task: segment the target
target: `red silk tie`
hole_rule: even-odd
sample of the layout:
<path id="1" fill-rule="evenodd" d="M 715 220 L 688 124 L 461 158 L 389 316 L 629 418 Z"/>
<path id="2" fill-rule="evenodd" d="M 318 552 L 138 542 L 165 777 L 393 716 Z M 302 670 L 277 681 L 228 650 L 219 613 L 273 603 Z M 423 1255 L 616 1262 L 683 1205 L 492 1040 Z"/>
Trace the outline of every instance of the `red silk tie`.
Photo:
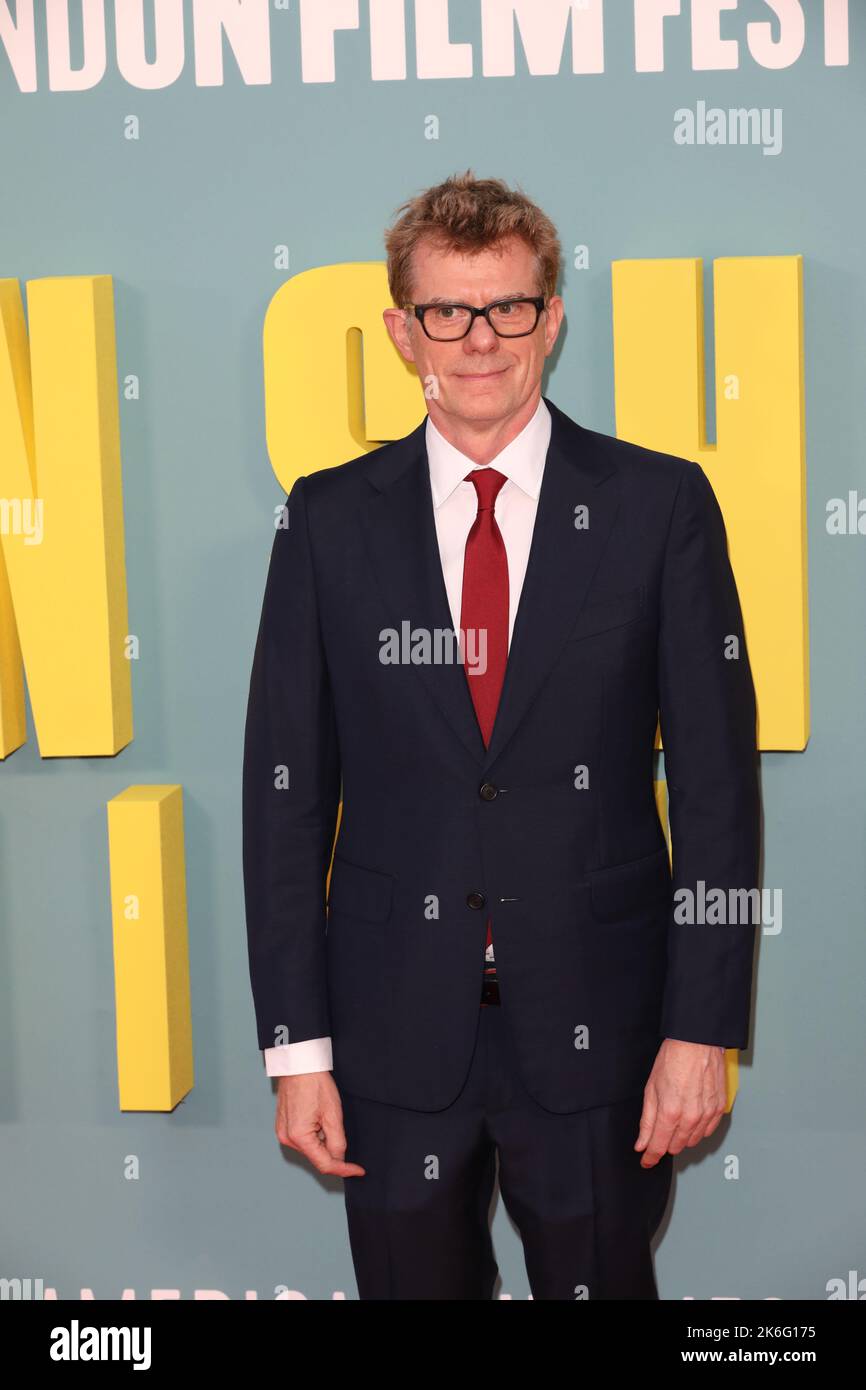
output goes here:
<path id="1" fill-rule="evenodd" d="M 485 746 L 489 744 L 504 678 L 508 652 L 509 608 L 509 587 L 506 549 L 494 513 L 496 497 L 506 480 L 505 475 L 490 467 L 480 467 L 467 474 L 465 480 L 475 485 L 478 501 L 477 515 L 467 538 L 464 561 L 461 618 L 466 676 Z M 488 983 L 496 980 L 496 972 L 494 964 L 483 972 Z M 488 917 L 486 949 L 492 948 L 492 923 Z"/>

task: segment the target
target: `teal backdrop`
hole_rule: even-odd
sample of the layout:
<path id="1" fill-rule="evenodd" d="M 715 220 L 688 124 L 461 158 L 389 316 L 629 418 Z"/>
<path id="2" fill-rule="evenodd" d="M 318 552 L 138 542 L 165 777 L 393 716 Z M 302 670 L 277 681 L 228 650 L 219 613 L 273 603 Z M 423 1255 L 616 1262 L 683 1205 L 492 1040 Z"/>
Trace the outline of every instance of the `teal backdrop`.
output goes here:
<path id="1" fill-rule="evenodd" d="M 604 72 L 574 73 L 567 41 L 558 72 L 535 72 L 518 34 L 513 77 L 484 74 L 481 1 L 388 8 L 406 17 L 406 77 L 371 76 L 369 4 L 363 0 L 356 29 L 336 34 L 333 82 L 302 70 L 303 38 L 311 65 L 324 51 L 306 4 L 249 6 L 270 37 L 268 80 L 248 81 L 226 40 L 221 83 L 196 82 L 194 6 L 182 5 L 187 49 L 178 74 L 150 91 L 133 84 L 118 62 L 113 6 L 107 5 L 105 71 L 79 91 L 51 88 L 45 5 L 35 5 L 35 89 L 22 91 L 21 65 L 0 22 L 0 275 L 18 280 L 109 273 L 114 280 L 130 628 L 142 642 L 133 670 L 135 741 L 114 758 L 40 760 L 35 734 L 0 767 L 0 1138 L 3 1183 L 0 1277 L 39 1278 L 62 1299 L 201 1294 L 356 1298 L 340 1183 L 318 1179 L 274 1139 L 274 1091 L 258 1053 L 247 969 L 241 870 L 240 776 L 247 683 L 280 488 L 266 450 L 261 329 L 269 302 L 287 276 L 332 263 L 383 259 L 382 231 L 404 198 L 460 169 L 517 183 L 555 219 L 565 248 L 566 335 L 545 392 L 583 425 L 615 433 L 610 263 L 618 258 L 702 257 L 706 268 L 708 376 L 713 372 L 710 268 L 714 257 L 802 254 L 804 261 L 812 732 L 806 751 L 763 754 L 764 886 L 783 889 L 784 929 L 760 940 L 751 1049 L 742 1055 L 736 1108 L 710 1141 L 681 1155 L 656 1259 L 662 1298 L 814 1299 L 866 1295 L 863 993 L 866 975 L 865 730 L 866 536 L 828 534 L 827 503 L 866 490 L 863 370 L 866 312 L 863 5 L 852 4 L 845 62 L 825 63 L 824 4 L 805 0 L 803 50 L 783 68 L 757 62 L 746 43 L 748 22 L 780 24 L 763 0 L 743 0 L 719 19 L 721 37 L 736 41 L 737 66 L 696 69 L 689 12 L 665 22 L 663 70 L 637 72 L 633 4 L 604 6 Z M 183 785 L 196 1084 L 172 1114 L 118 1112 L 106 802 L 132 783 Z M 675 112 L 700 104 L 781 112 L 780 148 L 677 143 Z M 448 15 L 450 42 L 470 44 L 471 75 L 418 77 L 414 35 L 437 14 Z M 520 1242 L 499 1200 L 493 1228 L 505 1296 L 528 1298 Z M 86 58 L 81 2 L 68 4 L 73 68 Z M 123 398 L 126 376 L 140 378 L 140 399 Z M 151 4 L 144 3 L 149 55 L 155 51 Z M 274 263 L 279 245 L 290 247 L 289 272 Z M 588 268 L 573 267 L 577 245 L 589 247 Z M 129 1155 L 138 1157 L 140 1177 L 126 1177 Z M 425 29 L 424 62 L 437 58 Z"/>

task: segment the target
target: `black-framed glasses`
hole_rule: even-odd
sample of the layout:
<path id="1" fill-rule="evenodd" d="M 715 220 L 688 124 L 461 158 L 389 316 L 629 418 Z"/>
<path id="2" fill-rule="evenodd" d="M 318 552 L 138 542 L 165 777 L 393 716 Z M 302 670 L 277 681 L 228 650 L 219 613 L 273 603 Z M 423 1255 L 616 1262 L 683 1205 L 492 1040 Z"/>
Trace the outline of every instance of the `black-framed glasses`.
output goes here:
<path id="1" fill-rule="evenodd" d="M 427 336 L 434 341 L 452 341 L 461 339 L 468 335 L 477 317 L 483 316 L 496 334 L 502 338 L 527 336 L 535 331 L 541 311 L 545 306 L 545 295 L 535 297 L 525 297 L 497 300 L 481 308 L 459 303 L 405 304 L 404 309 L 414 312 Z"/>

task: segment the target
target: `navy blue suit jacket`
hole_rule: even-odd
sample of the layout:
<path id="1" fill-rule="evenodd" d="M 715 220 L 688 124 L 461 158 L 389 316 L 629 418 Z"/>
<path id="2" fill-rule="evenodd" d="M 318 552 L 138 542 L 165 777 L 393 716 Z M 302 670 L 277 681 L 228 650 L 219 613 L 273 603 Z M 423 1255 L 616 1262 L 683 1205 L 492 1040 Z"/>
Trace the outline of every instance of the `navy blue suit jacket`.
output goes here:
<path id="1" fill-rule="evenodd" d="M 677 921 L 674 890 L 753 889 L 758 885 L 760 818 L 755 696 L 722 515 L 709 481 L 697 462 L 649 450 L 582 427 L 545 398 L 553 420 L 531 548 L 492 739 L 485 750 L 462 665 L 457 662 L 386 664 L 380 658 L 384 631 L 452 629 L 436 540 L 424 423 L 403 439 L 298 480 L 287 500 L 289 525 L 275 534 L 252 670 L 243 765 L 243 857 L 250 971 L 260 1048 L 331 1035 L 336 1083 L 359 1096 L 421 1110 L 443 1109 L 457 1096 L 469 1066 L 478 1018 L 487 916 L 491 916 L 500 989 L 527 1089 L 545 1109 L 566 1113 L 640 1093 L 663 1037 L 741 1048 L 747 1045 L 756 924 Z M 673 855 L 672 872 L 653 792 L 656 718 L 663 737 Z M 326 908 L 325 888 L 341 794 L 343 804 Z"/>

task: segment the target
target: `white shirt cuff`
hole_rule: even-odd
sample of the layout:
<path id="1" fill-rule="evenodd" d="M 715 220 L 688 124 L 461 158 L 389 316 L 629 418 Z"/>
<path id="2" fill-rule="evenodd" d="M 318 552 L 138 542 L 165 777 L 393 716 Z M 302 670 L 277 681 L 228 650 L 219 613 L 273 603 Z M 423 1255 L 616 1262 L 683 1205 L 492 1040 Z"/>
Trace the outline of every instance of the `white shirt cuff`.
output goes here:
<path id="1" fill-rule="evenodd" d="M 266 1072 L 268 1076 L 298 1075 L 332 1070 L 333 1062 L 331 1037 L 324 1037 L 263 1049 Z"/>

